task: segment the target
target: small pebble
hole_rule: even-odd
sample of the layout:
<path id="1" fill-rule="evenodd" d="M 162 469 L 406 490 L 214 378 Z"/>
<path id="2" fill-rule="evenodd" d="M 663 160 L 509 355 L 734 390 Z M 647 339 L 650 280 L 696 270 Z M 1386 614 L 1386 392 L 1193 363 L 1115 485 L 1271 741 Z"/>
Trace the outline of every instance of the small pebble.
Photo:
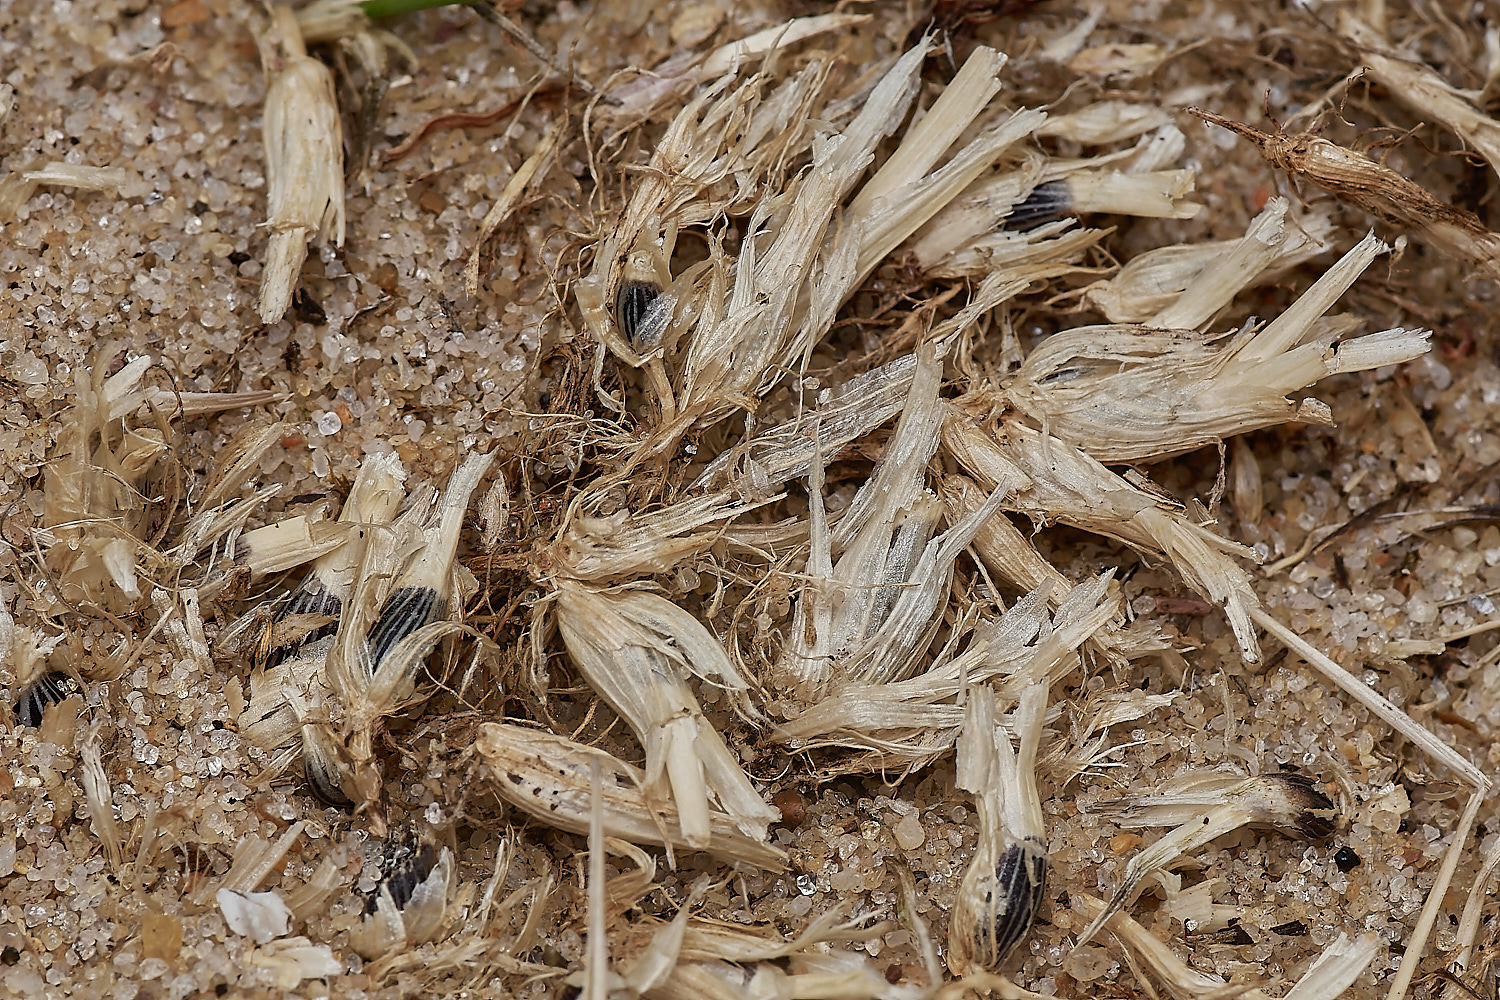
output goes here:
<path id="1" fill-rule="evenodd" d="M 1362 863 L 1362 859 L 1354 850 L 1347 846 L 1343 846 L 1334 854 L 1334 861 L 1339 870 L 1347 873 Z"/>
<path id="2" fill-rule="evenodd" d="M 780 791 L 772 799 L 772 804 L 780 811 L 782 825 L 793 828 L 798 827 L 805 820 L 807 813 L 806 803 L 802 796 L 794 789 L 787 788 Z"/>
<path id="3" fill-rule="evenodd" d="M 894 835 L 898 846 L 904 850 L 914 850 L 922 845 L 925 840 L 925 832 L 915 810 L 904 816 L 897 824 L 894 830 Z"/>

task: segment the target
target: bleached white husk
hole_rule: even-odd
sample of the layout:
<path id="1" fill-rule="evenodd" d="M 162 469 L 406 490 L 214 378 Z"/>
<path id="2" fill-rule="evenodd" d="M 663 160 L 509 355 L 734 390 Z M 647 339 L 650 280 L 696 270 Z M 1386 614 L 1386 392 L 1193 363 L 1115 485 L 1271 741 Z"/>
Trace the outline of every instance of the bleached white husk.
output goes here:
<path id="1" fill-rule="evenodd" d="M 987 518 L 993 515 L 1005 493 L 1025 484 L 1020 475 L 999 483 L 988 503 L 941 535 L 935 530 L 943 514 L 941 502 L 924 488 L 926 466 L 936 450 L 945 405 L 940 402 L 941 362 L 935 344 L 919 350 L 917 371 L 898 425 L 870 479 L 857 492 L 835 529 L 830 531 L 823 508 L 821 459 L 814 457 L 809 483 L 811 514 L 811 549 L 788 640 L 770 675 L 775 688 L 795 692 L 802 701 L 813 701 L 845 682 L 875 684 L 905 679 L 930 641 L 948 593 L 953 562 Z"/>
<path id="2" fill-rule="evenodd" d="M 696 618 L 664 598 L 643 591 L 599 592 L 561 581 L 556 595 L 558 627 L 572 660 L 591 685 L 632 728 L 646 751 L 645 796 L 655 808 L 672 802 L 679 813 L 683 839 L 698 850 L 708 846 L 712 835 L 711 804 L 717 803 L 747 836 L 764 841 L 768 827 L 780 814 L 762 799 L 714 726 L 705 718 L 687 679 L 695 676 L 726 691 L 739 710 L 749 713 L 748 684 L 739 674 L 720 643 Z"/>
<path id="3" fill-rule="evenodd" d="M 1078 937 L 1077 946 L 1085 945 L 1128 900 L 1148 875 L 1217 838 L 1245 826 L 1271 828 L 1317 841 L 1332 833 L 1337 813 L 1332 802 L 1320 792 L 1311 778 L 1298 773 L 1276 773 L 1247 778 L 1225 773 L 1212 773 L 1174 782 L 1174 792 L 1113 803 L 1105 812 L 1123 826 L 1155 826 L 1176 823 L 1176 828 L 1129 859 L 1119 887 L 1102 911 Z"/>
<path id="4" fill-rule="evenodd" d="M 605 830 L 609 838 L 634 844 L 663 844 L 671 857 L 674 851 L 697 850 L 685 837 L 676 805 L 645 796 L 646 775 L 602 750 L 560 737 L 513 725 L 485 723 L 480 726 L 473 749 L 497 795 L 538 822 L 574 833 L 587 833 L 590 816 L 590 776 L 592 763 L 599 763 Z M 705 850 L 725 860 L 778 871 L 783 870 L 787 861 L 783 850 L 741 832 L 734 817 L 711 803 L 708 812 L 710 835 Z"/>
<path id="5" fill-rule="evenodd" d="M 1310 210 L 1291 216 L 1286 199 L 1271 198 L 1240 239 L 1166 246 L 1135 256 L 1115 277 L 1088 288 L 1084 300 L 1102 311 L 1112 323 L 1138 323 L 1161 328 L 1198 328 L 1241 290 L 1270 282 L 1297 266 L 1332 248 L 1333 225 L 1325 211 Z"/>
<path id="6" fill-rule="evenodd" d="M 959 977 L 974 971 L 998 971 L 1013 948 L 1027 936 L 1044 900 L 1047 869 L 1046 833 L 1036 780 L 1037 754 L 1049 690 L 1045 680 L 1028 685 L 1020 696 L 1011 726 L 1018 738 L 1018 747 L 1013 750 L 1009 733 L 996 723 L 994 694 L 983 686 L 969 689 L 964 731 L 959 743 L 956 784 L 973 794 L 979 821 L 979 842 L 961 884 L 951 912 L 947 963 Z"/>
<path id="7" fill-rule="evenodd" d="M 1061 522 L 1111 537 L 1143 550 L 1167 557 L 1190 588 L 1223 607 L 1246 660 L 1259 659 L 1259 646 L 1249 613 L 1260 605 L 1245 571 L 1231 556 L 1255 562 L 1254 552 L 1188 519 L 1180 505 L 1160 492 L 1148 491 L 1146 480 L 1127 481 L 1073 445 L 1010 420 L 989 433 L 958 407 L 950 407 L 943 431 L 944 449 L 983 486 L 998 481 L 1010 482 L 1019 474 L 1032 483 L 1009 499 L 1004 507 L 1025 514 L 1038 523 Z"/>
<path id="8" fill-rule="evenodd" d="M 37 536 L 61 595 L 71 604 L 122 614 L 143 600 L 142 575 L 164 578 L 187 568 L 202 550 L 244 523 L 261 501 L 278 492 L 271 486 L 244 500 L 235 497 L 278 435 L 276 424 L 252 424 L 229 442 L 220 473 L 198 503 L 199 513 L 184 524 L 172 524 L 166 494 L 172 490 L 169 453 L 173 443 L 170 420 L 185 414 L 220 411 L 269 401 L 273 393 L 192 393 L 178 397 L 169 388 L 144 384 L 154 360 L 147 356 L 135 358 L 110 377 L 103 374 L 118 345 L 105 344 L 91 365 L 77 370 L 75 406 L 65 415 L 55 454 L 45 469 L 43 529 Z M 165 531 L 174 529 L 175 537 L 163 538 Z"/>
<path id="9" fill-rule="evenodd" d="M 1214 335 L 1123 326 L 1082 327 L 1051 336 L 1031 353 L 1005 392 L 1006 399 L 1052 435 L 1068 441 L 1102 462 L 1131 462 L 1167 457 L 1215 444 L 1230 436 L 1290 421 L 1332 422 L 1327 407 L 1314 399 L 1295 404 L 1285 397 L 1329 375 L 1412 360 L 1428 351 L 1427 331 L 1387 330 L 1334 347 L 1334 336 L 1317 336 L 1313 325 L 1385 246 L 1371 235 L 1355 247 L 1276 320 L 1260 330 L 1248 325 L 1240 331 Z M 1183 310 L 1183 321 L 1202 320 L 1195 311 Z"/>
<path id="10" fill-rule="evenodd" d="M 295 12 L 289 7 L 273 7 L 273 26 L 260 41 L 268 85 L 262 118 L 267 178 L 267 214 L 268 242 L 257 309 L 264 323 L 277 322 L 290 305 L 310 240 L 344 242 L 345 223 L 342 131 L 332 73 L 323 63 L 308 56 Z"/>
<path id="11" fill-rule="evenodd" d="M 883 754 L 887 764 L 904 757 L 915 766 L 936 758 L 954 746 L 966 711 L 958 696 L 970 684 L 991 684 L 1008 701 L 1016 701 L 1027 687 L 1039 681 L 1056 682 L 1080 665 L 1076 650 L 1103 625 L 1120 614 L 1120 596 L 1108 573 L 1069 590 L 1052 618 L 1046 612 L 1049 584 L 1021 598 L 1000 619 L 978 622 L 966 632 L 967 646 L 961 653 L 945 648 L 927 670 L 906 680 L 877 684 L 853 682 L 837 685 L 829 696 L 776 729 L 777 740 L 864 748 Z"/>

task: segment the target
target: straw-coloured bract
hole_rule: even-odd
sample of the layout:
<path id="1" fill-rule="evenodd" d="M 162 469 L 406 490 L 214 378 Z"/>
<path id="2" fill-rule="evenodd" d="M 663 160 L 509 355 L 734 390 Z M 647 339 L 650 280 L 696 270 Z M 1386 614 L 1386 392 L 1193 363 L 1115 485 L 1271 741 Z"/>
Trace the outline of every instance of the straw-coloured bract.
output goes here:
<path id="1" fill-rule="evenodd" d="M 51 794 L 59 817 L 84 817 L 116 885 L 161 897 L 138 936 L 147 954 L 173 965 L 171 869 L 199 908 L 220 897 L 243 987 L 291 990 L 315 974 L 374 993 L 582 989 L 585 996 L 952 998 L 964 990 L 1090 987 L 1120 958 L 1143 991 L 1154 975 L 1181 997 L 1253 991 L 1250 969 L 1226 985 L 1204 971 L 1233 961 L 1199 935 L 1234 916 L 1263 949 L 1255 875 L 1301 850 L 1276 838 L 1196 882 L 1168 869 L 1205 834 L 1261 821 L 1316 836 L 1333 818 L 1314 781 L 1267 774 L 1271 759 L 1303 760 L 1329 697 L 1291 660 L 1265 667 L 1254 729 L 1301 701 L 1306 722 L 1275 745 L 1246 742 L 1233 656 L 1294 651 L 1374 715 L 1335 722 L 1329 763 L 1350 795 L 1386 766 L 1365 738 L 1387 722 L 1474 789 L 1450 843 L 1425 840 L 1434 871 L 1390 893 L 1387 934 L 1411 926 L 1398 995 L 1440 920 L 1488 779 L 1380 692 L 1412 693 L 1401 669 L 1372 686 L 1308 645 L 1363 570 L 1317 542 L 1390 480 L 1380 427 L 1346 476 L 1336 435 L 1305 440 L 1287 423 L 1330 423 L 1338 410 L 1306 395 L 1320 378 L 1358 372 L 1372 415 L 1388 404 L 1434 454 L 1453 427 L 1439 365 L 1388 374 L 1428 344 L 1405 326 L 1361 337 L 1355 316 L 1407 313 L 1422 284 L 1369 308 L 1383 245 L 1346 228 L 1348 208 L 1239 190 L 1214 174 L 1203 128 L 1172 109 L 1219 95 L 1189 87 L 1147 96 L 1203 51 L 1093 44 L 1121 19 L 1092 4 L 1077 31 L 1029 18 L 1016 72 L 989 27 L 918 38 L 855 14 L 802 18 L 735 44 L 742 15 L 688 3 L 666 33 L 619 22 L 623 47 L 697 35 L 704 52 L 604 80 L 615 53 L 584 47 L 614 11 L 565 18 L 557 56 L 505 111 L 480 115 L 492 81 L 475 58 L 464 90 L 428 92 L 434 64 L 395 85 L 416 159 L 365 173 L 349 214 L 357 252 L 298 274 L 310 238 L 332 241 L 342 200 L 322 178 L 292 185 L 311 202 L 277 215 L 293 150 L 298 47 L 281 23 L 267 38 L 270 233 L 260 308 L 273 320 L 299 281 L 313 282 L 290 322 L 245 340 L 233 365 L 200 353 L 191 315 L 161 347 L 195 386 L 285 387 L 274 422 L 231 415 L 178 431 L 182 414 L 273 397 L 179 395 L 153 362 L 107 350 L 63 414 L 45 485 L 0 508 L 0 559 L 28 570 L 0 619 L 0 677 L 22 723 L 14 798 Z M 1265 148 L 1372 208 L 1350 176 L 1431 209 L 1372 160 L 1278 135 Z M 1115 899 L 1096 905 L 1085 894 L 1103 850 L 1129 857 L 1135 835 L 1091 840 L 1074 804 L 1123 826 L 1181 826 L 1133 859 Z M 0 848 L 0 866 L 90 898 L 92 871 L 57 868 L 37 817 Z M 22 185 L 93 181 L 130 199 L 143 181 L 111 168 L 32 166 L 0 182 L 0 212 Z M 1336 995 L 1376 952 L 1372 939 L 1337 944 L 1294 996 Z M 210 255 L 254 250 L 256 234 L 220 208 L 222 174 L 204 182 Z M 1484 604 L 1464 599 L 1375 651 L 1435 650 Z M 1387 639 L 1425 576 L 1424 557 L 1357 623 Z M 315 29 L 342 70 L 376 37 L 347 3 L 342 25 Z M 431 225 L 448 228 L 446 260 L 467 262 L 462 290 L 421 295 L 421 283 L 455 276 L 415 248 Z M 49 193 L 17 208 L 19 240 L 46 240 L 69 195 Z M 1298 470 L 1309 453 L 1332 461 L 1324 504 L 1296 506 Z M 1486 244 L 1461 214 L 1421 232 L 1460 256 Z M 1121 913 L 1146 876 L 1165 894 L 1150 934 Z M 143 215 L 176 218 L 180 173 L 159 169 Z M 1464 968 L 1478 939 L 1487 869 L 1454 936 Z M 411 20 L 462 34 L 500 30 L 462 9 Z M 250 696 L 233 676 L 236 629 L 218 627 L 246 599 L 260 604 L 238 629 Z M 1116 934 L 1064 957 L 1057 946 L 1096 917 Z M 1199 782 L 1181 768 L 1224 754 L 1250 767 Z M 1350 830 L 1372 875 L 1387 830 Z M 329 478 L 354 484 L 337 519 L 324 514 Z M 194 940 L 197 974 L 226 942 L 207 931 Z M 1145 773 L 1171 774 L 1170 797 L 1138 798 Z M 476 491 L 482 497 L 476 551 L 459 544 Z M 285 515 L 263 514 L 278 482 L 297 483 Z M 190 261 L 181 242 L 151 245 L 157 266 Z M 1410 805 L 1424 822 L 1450 809 L 1436 793 Z M 1442 724 L 1469 711 L 1450 678 Z M 1093 793 L 1103 780 L 1127 795 L 1100 813 Z M 423 840 L 384 837 L 421 816 Z M 1341 892 L 1339 913 L 1384 902 Z M 266 788 L 297 763 L 307 782 Z M 1211 487 L 1215 445 L 1232 463 Z M 398 202 L 401 226 L 369 229 Z"/>
<path id="2" fill-rule="evenodd" d="M 1077 945 L 1086 944 L 1115 912 L 1124 905 L 1146 877 L 1175 859 L 1241 827 L 1268 828 L 1315 841 L 1326 837 L 1333 831 L 1336 811 L 1333 803 L 1309 777 L 1291 771 L 1242 779 L 1232 775 L 1210 774 L 1181 784 L 1184 790 L 1118 804 L 1109 810 L 1124 826 L 1180 824 L 1176 829 L 1130 859 L 1118 889 L 1103 910 L 1078 937 Z"/>
<path id="3" fill-rule="evenodd" d="M 502 799 L 537 822 L 575 833 L 587 833 L 591 809 L 590 769 L 596 766 L 600 777 L 606 835 L 628 843 L 665 845 L 670 858 L 676 851 L 705 850 L 729 862 L 742 862 L 762 868 L 782 870 L 787 862 L 784 851 L 741 832 L 736 818 L 711 803 L 708 808 L 709 836 L 705 844 L 688 843 L 678 808 L 670 801 L 647 797 L 645 774 L 598 748 L 584 746 L 565 738 L 513 725 L 486 723 L 480 727 L 473 746 L 481 774 Z"/>
<path id="4" fill-rule="evenodd" d="M 368 899 L 363 920 L 351 933 L 351 945 L 366 959 L 378 958 L 402 947 L 424 943 L 439 935 L 456 915 L 453 897 L 457 887 L 454 855 L 448 847 L 439 847 L 420 835 L 392 837 L 380 859 L 381 877 L 375 891 Z"/>
<path id="5" fill-rule="evenodd" d="M 378 794 L 379 780 L 372 745 L 381 721 L 416 699 L 419 668 L 436 644 L 463 627 L 449 616 L 449 599 L 464 586 L 454 561 L 464 514 L 494 455 L 476 453 L 465 460 L 440 496 L 430 488 L 408 498 L 402 485 L 405 474 L 395 456 L 372 456 L 364 463 L 339 520 L 349 527 L 346 545 L 320 558 L 299 588 L 265 625 L 259 645 L 262 664 L 252 679 L 245 731 L 256 744 L 277 752 L 282 767 L 301 755 L 309 782 L 321 799 L 344 806 L 370 801 Z"/>
<path id="6" fill-rule="evenodd" d="M 975 796 L 980 827 L 978 848 L 962 880 L 950 919 L 948 966 L 960 977 L 974 971 L 998 971 L 1012 950 L 1028 934 L 1044 899 L 1047 869 L 1046 834 L 1036 780 L 1036 762 L 1048 692 L 1046 681 L 1029 685 L 1021 695 L 1011 725 L 1019 740 L 1013 750 L 1007 730 L 996 723 L 993 693 L 983 687 L 972 687 L 958 750 L 957 783 Z"/>
<path id="7" fill-rule="evenodd" d="M 332 73 L 323 63 L 308 56 L 297 16 L 290 7 L 272 7 L 272 26 L 258 41 L 268 82 L 263 121 L 267 182 L 267 246 L 257 310 L 263 322 L 272 323 L 280 319 L 290 305 L 309 242 L 316 240 L 344 244 L 345 222 L 342 131 Z"/>
<path id="8" fill-rule="evenodd" d="M 1082 327 L 1057 335 L 1031 353 L 1005 394 L 1008 401 L 1054 436 L 1072 442 L 1100 461 L 1119 462 L 1155 459 L 1199 448 L 1230 436 L 1294 420 L 1324 422 L 1332 418 L 1316 400 L 1294 404 L 1285 397 L 1329 375 L 1409 361 L 1428 351 L 1427 331 L 1388 330 L 1333 347 L 1334 335 L 1318 336 L 1314 323 L 1376 256 L 1387 248 L 1371 235 L 1355 246 L 1286 312 L 1262 329 L 1248 328 L 1214 337 L 1127 327 Z M 1184 314 L 1172 322 L 1194 323 L 1203 317 Z M 1210 346 L 1217 338 L 1227 341 L 1222 347 Z"/>
<path id="9" fill-rule="evenodd" d="M 38 535 L 63 598 L 71 604 L 110 613 L 126 611 L 144 600 L 143 575 L 163 581 L 187 568 L 216 541 L 241 527 L 260 502 L 276 492 L 275 487 L 244 500 L 234 496 L 246 483 L 256 463 L 277 437 L 276 424 L 249 425 L 226 451 L 213 485 L 199 498 L 193 518 L 176 517 L 182 498 L 180 472 L 172 465 L 173 419 L 190 414 L 213 412 L 260 404 L 272 398 L 273 393 L 177 393 L 146 381 L 154 360 L 149 355 L 131 359 L 113 375 L 104 376 L 114 345 L 101 349 L 94 364 L 78 369 L 76 403 L 66 416 L 53 461 L 47 465 L 42 535 Z M 165 511 L 153 494 L 161 489 L 172 506 Z"/>
<path id="10" fill-rule="evenodd" d="M 710 846 L 712 835 L 712 802 L 731 817 L 743 834 L 762 841 L 779 812 L 764 802 L 715 728 L 704 716 L 688 681 L 693 676 L 722 689 L 748 710 L 748 682 L 740 676 L 720 644 L 695 618 L 660 596 L 640 591 L 598 592 L 564 584 L 557 595 L 558 627 L 572 660 L 597 693 L 631 726 L 647 753 L 643 790 L 649 803 L 676 806 L 685 843 L 700 850 Z"/>

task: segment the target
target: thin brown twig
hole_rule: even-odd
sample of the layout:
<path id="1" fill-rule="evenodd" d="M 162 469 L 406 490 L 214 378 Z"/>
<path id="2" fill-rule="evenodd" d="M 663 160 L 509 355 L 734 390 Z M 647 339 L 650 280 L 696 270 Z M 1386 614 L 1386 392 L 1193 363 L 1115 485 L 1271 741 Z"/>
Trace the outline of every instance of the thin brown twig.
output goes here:
<path id="1" fill-rule="evenodd" d="M 382 155 L 381 166 L 387 166 L 406 157 L 436 132 L 452 129 L 485 128 L 492 126 L 504 117 L 518 114 L 530 99 L 555 96 L 567 89 L 563 83 L 551 83 L 543 86 L 490 112 L 473 113 L 455 112 L 441 114 L 428 120 L 399 144 Z"/>

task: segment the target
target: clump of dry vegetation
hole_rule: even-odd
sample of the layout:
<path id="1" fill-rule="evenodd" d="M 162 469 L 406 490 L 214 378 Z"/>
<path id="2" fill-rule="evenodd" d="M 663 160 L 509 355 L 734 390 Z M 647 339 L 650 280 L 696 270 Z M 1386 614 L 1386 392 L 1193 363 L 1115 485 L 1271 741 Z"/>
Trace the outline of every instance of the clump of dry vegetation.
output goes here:
<path id="1" fill-rule="evenodd" d="M 1500 377 L 1482 304 L 1494 293 L 1491 85 L 1500 74 L 1500 27 L 1442 5 L 1341 4 L 1244 12 L 1213 5 L 966 5 L 811 12 L 712 3 L 409 10 L 340 0 L 258 9 L 184 0 L 149 21 L 115 10 L 78 34 L 87 71 L 58 63 L 61 26 L 0 93 L 0 128 L 17 143 L 0 184 L 15 332 L 0 338 L 8 476 L 0 485 L 0 676 L 8 703 L 6 832 L 0 834 L 0 982 L 14 992 L 128 996 L 201 992 L 645 997 L 1270 996 L 1482 996 L 1494 936 L 1491 784 L 1495 646 Z M 68 116 L 54 120 L 38 97 L 66 79 Z"/>

